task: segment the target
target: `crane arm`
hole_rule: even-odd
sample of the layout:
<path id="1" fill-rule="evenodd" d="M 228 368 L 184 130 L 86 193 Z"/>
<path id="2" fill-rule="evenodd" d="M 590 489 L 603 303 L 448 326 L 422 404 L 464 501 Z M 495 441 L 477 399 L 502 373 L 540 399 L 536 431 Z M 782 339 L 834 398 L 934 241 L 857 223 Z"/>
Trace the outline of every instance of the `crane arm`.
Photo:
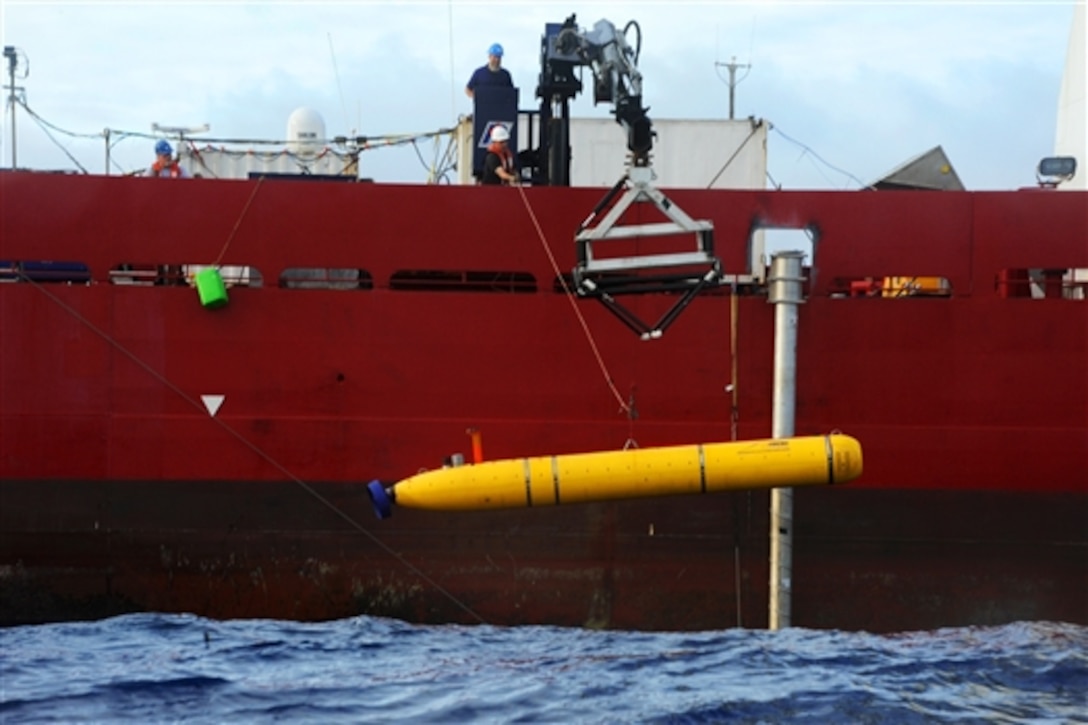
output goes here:
<path id="1" fill-rule="evenodd" d="M 636 22 L 631 20 L 621 33 L 609 20 L 599 20 L 590 31 L 577 28 L 573 14 L 563 25 L 556 39 L 556 50 L 567 56 L 577 56 L 582 64 L 591 68 L 594 76 L 594 103 L 607 102 L 613 103 L 616 120 L 627 132 L 627 143 L 635 166 L 648 166 L 653 142 L 652 124 L 642 103 L 642 77 L 637 66 L 638 54 L 641 43 L 641 32 Z M 633 26 L 638 34 L 636 49 L 627 43 L 627 33 Z"/>

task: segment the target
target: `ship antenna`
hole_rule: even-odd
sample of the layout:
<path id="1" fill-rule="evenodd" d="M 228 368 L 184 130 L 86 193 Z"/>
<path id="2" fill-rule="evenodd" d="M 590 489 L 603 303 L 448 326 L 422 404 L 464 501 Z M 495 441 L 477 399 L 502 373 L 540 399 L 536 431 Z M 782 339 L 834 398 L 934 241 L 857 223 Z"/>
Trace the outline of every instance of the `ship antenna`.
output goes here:
<path id="1" fill-rule="evenodd" d="M 752 67 L 750 63 L 746 64 L 738 64 L 736 61 L 736 56 L 732 56 L 730 63 L 722 63 L 715 60 L 715 69 L 719 76 L 719 78 L 729 86 L 729 120 L 734 120 L 735 116 L 735 87 L 746 78 Z M 751 58 L 754 43 L 755 19 L 753 15 L 749 54 Z M 726 67 L 729 75 L 728 82 L 722 77 L 719 68 Z M 735 78 L 737 69 L 744 69 L 746 73 L 739 79 Z"/>
<path id="2" fill-rule="evenodd" d="M 456 90 L 454 44 L 453 17 L 453 4 L 452 0 L 448 0 L 448 37 L 450 69 L 450 89 L 451 111 L 451 118 L 456 124 L 457 120 Z"/>
<path id="3" fill-rule="evenodd" d="M 729 87 L 729 120 L 733 120 L 735 117 L 734 109 L 735 91 L 736 86 L 747 77 L 752 64 L 738 64 L 734 55 L 729 63 L 715 62 L 716 72 L 719 67 L 724 67 L 728 69 L 729 79 L 725 81 Z M 739 68 L 747 70 L 740 79 L 736 79 L 736 72 Z M 719 77 L 721 77 L 720 70 Z"/>
<path id="4" fill-rule="evenodd" d="M 350 119 L 347 110 L 343 92 L 342 85 L 335 54 L 331 32 L 327 33 L 329 44 L 330 54 L 337 85 L 338 92 L 344 116 L 345 127 L 350 127 Z M 351 135 L 355 136 L 358 129 L 352 129 Z"/>

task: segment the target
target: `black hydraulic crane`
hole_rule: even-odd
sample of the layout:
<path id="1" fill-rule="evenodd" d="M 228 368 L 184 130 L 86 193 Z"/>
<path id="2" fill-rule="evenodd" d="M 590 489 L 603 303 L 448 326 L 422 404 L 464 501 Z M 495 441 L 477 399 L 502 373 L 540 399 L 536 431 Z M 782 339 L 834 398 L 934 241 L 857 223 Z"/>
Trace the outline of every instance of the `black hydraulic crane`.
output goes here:
<path id="1" fill-rule="evenodd" d="M 654 186 L 651 153 L 654 137 L 652 123 L 642 102 L 642 77 L 637 66 L 641 45 L 641 30 L 635 21 L 629 22 L 621 33 L 610 21 L 601 19 L 589 30 L 579 29 L 573 14 L 562 24 L 548 24 L 542 40 L 540 78 L 536 94 L 541 100 L 541 145 L 537 160 L 548 185 L 570 185 L 569 101 L 583 89 L 576 70 L 587 66 L 592 71 L 595 103 L 611 102 L 615 119 L 626 131 L 628 156 L 625 172 L 579 227 L 575 235 L 578 263 L 572 275 L 578 295 L 599 299 L 621 320 L 644 339 L 658 338 L 703 288 L 722 279 L 721 263 L 713 253 L 713 223 L 693 219 Z M 606 257 L 594 252 L 594 243 L 694 234 L 696 250 L 687 252 L 651 253 Z M 647 324 L 616 300 L 618 295 L 663 291 L 684 292 L 655 324 Z M 651 202 L 666 220 L 658 223 L 623 225 L 620 220 L 633 204 Z M 634 48 L 627 41 L 627 34 L 634 28 L 637 39 Z"/>

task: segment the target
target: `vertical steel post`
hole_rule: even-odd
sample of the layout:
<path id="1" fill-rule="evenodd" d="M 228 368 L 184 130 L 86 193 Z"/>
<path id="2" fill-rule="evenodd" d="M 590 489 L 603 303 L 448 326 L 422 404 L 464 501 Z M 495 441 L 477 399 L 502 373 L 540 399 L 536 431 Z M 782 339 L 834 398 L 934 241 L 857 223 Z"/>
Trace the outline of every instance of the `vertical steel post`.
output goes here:
<path id="1" fill-rule="evenodd" d="M 802 261 L 804 253 L 800 251 L 783 251 L 772 255 L 767 302 L 775 305 L 775 322 L 773 371 L 772 438 L 791 438 L 794 434 L 796 387 L 796 350 L 799 306 L 802 302 Z M 792 490 L 788 488 L 775 488 L 771 493 L 769 629 L 775 630 L 790 626 L 792 563 L 792 529 L 793 509 Z"/>
<path id="2" fill-rule="evenodd" d="M 16 153 L 17 155 L 16 132 L 16 105 L 17 101 L 15 81 L 15 71 L 17 63 L 17 54 L 16 49 L 12 46 L 5 46 L 3 49 L 3 56 L 8 60 L 9 82 L 10 121 L 11 127 L 11 170 L 16 170 L 17 166 Z"/>

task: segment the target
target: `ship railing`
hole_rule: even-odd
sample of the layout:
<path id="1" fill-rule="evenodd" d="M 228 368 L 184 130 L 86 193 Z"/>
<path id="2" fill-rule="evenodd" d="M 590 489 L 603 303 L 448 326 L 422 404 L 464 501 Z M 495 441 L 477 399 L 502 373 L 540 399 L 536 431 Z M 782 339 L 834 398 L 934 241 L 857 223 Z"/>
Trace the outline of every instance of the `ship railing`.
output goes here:
<path id="1" fill-rule="evenodd" d="M 398 270 L 391 275 L 388 289 L 396 291 L 435 291 L 490 292 L 524 294 L 537 292 L 537 281 L 533 274 L 523 271 L 493 270 Z"/>
<path id="2" fill-rule="evenodd" d="M 297 267 L 283 270 L 279 277 L 278 286 L 285 289 L 365 290 L 373 289 L 373 278 L 368 271 L 356 268 Z"/>
<path id="3" fill-rule="evenodd" d="M 256 268 L 246 265 L 224 265 L 218 267 L 220 274 L 225 286 L 244 286 L 257 287 L 262 285 L 263 277 Z M 182 273 L 187 283 L 193 286 L 195 275 L 200 271 L 212 265 L 188 264 L 182 266 Z"/>
<path id="4" fill-rule="evenodd" d="M 210 265 L 188 264 L 145 264 L 123 263 L 111 269 L 108 274 L 110 283 L 118 285 L 145 286 L 193 286 L 196 273 Z M 225 286 L 261 286 L 263 277 L 255 267 L 245 265 L 225 265 L 218 268 Z"/>
<path id="5" fill-rule="evenodd" d="M 34 260 L 1 260 L 0 265 L 0 282 L 25 282 L 75 284 L 89 285 L 92 281 L 90 269 L 85 263 L 72 261 Z"/>
<path id="6" fill-rule="evenodd" d="M 136 265 L 124 264 L 109 270 L 108 276 L 110 283 L 120 285 L 152 286 L 156 284 L 160 277 L 160 273 L 157 267 L 153 266 L 140 267 Z"/>
<path id="7" fill-rule="evenodd" d="M 850 297 L 873 297 L 894 298 L 917 297 L 950 297 L 952 293 L 952 285 L 948 279 L 938 276 L 913 276 L 889 275 L 880 277 L 868 277 L 850 280 L 848 284 L 848 293 Z"/>
<path id="8" fill-rule="evenodd" d="M 1088 268 L 1023 268 L 1001 270 L 995 281 L 995 287 L 1000 297 L 1008 298 L 1051 299 L 1084 300 L 1088 297 Z"/>

